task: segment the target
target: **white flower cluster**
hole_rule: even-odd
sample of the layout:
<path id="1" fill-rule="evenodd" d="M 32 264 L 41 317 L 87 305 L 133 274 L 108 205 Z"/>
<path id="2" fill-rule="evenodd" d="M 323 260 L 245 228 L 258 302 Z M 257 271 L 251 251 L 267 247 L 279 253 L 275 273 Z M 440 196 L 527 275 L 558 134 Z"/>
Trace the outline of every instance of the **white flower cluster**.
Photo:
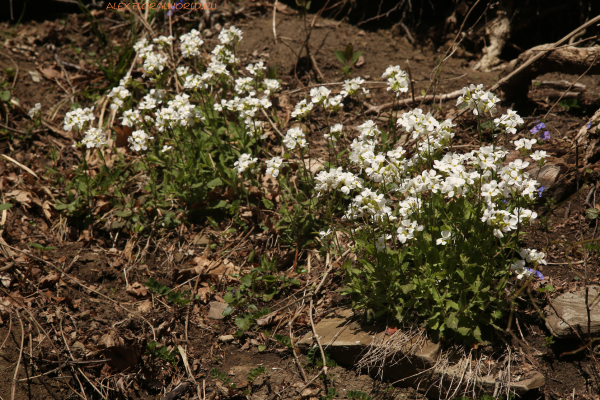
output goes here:
<path id="1" fill-rule="evenodd" d="M 138 110 L 151 110 L 155 109 L 158 105 L 162 103 L 162 100 L 165 96 L 165 91 L 161 90 L 151 89 L 147 95 L 143 97 L 142 101 L 138 105 Z"/>
<path id="2" fill-rule="evenodd" d="M 159 132 L 163 132 L 165 128 L 172 129 L 179 126 L 184 127 L 192 126 L 196 120 L 202 120 L 203 118 L 200 112 L 195 110 L 195 106 L 189 102 L 190 95 L 185 94 L 180 95 L 176 95 L 175 98 L 167 103 L 167 107 L 159 110 L 156 116 L 156 126 Z"/>
<path id="3" fill-rule="evenodd" d="M 133 47 L 134 49 L 137 53 L 139 57 L 143 59 L 146 58 L 147 54 L 153 52 L 153 45 L 145 38 L 141 38 L 143 39 L 138 40 L 134 46 Z"/>
<path id="4" fill-rule="evenodd" d="M 111 109 L 116 110 L 122 109 L 124 105 L 125 100 L 131 95 L 130 91 L 126 87 L 119 85 L 121 86 L 114 87 L 108 95 L 108 98 L 112 98 Z"/>
<path id="5" fill-rule="evenodd" d="M 33 119 L 34 118 L 40 115 L 41 115 L 41 103 L 36 103 L 34 107 L 29 110 L 28 113 L 29 117 Z"/>
<path id="6" fill-rule="evenodd" d="M 343 98 L 342 94 L 329 98 L 331 91 L 322 85 L 321 87 L 315 88 L 310 89 L 311 103 L 315 105 L 319 105 L 323 106 L 326 110 L 331 111 L 335 111 L 343 106 L 342 102 Z M 297 104 L 296 108 L 297 110 L 298 106 Z"/>
<path id="7" fill-rule="evenodd" d="M 168 61 L 168 59 L 165 55 L 158 53 L 151 52 L 146 54 L 143 66 L 144 71 L 151 74 L 156 75 L 162 73 Z"/>
<path id="8" fill-rule="evenodd" d="M 496 209 L 495 204 L 484 210 L 484 214 L 481 220 L 489 225 L 494 226 L 493 235 L 498 238 L 503 238 L 504 234 L 518 229 L 519 225 L 523 223 L 528 222 L 537 218 L 537 213 L 527 209 L 522 208 L 516 209 L 511 213 L 505 210 L 500 210 Z"/>
<path id="9" fill-rule="evenodd" d="M 517 278 L 521 279 L 524 277 L 528 277 L 534 274 L 541 279 L 545 279 L 542 274 L 538 271 L 530 268 L 525 267 L 526 263 L 532 263 L 536 267 L 541 264 L 547 264 L 545 260 L 545 254 L 534 249 L 524 249 L 520 252 L 520 256 L 525 260 L 518 260 L 515 264 L 511 264 L 511 269 L 517 274 Z"/>
<path id="10" fill-rule="evenodd" d="M 238 160 L 234 164 L 234 169 L 236 169 L 238 173 L 242 173 L 247 170 L 252 171 L 255 165 L 258 160 L 257 158 L 252 158 L 252 154 L 246 153 L 240 156 Z"/>
<path id="11" fill-rule="evenodd" d="M 267 69 L 266 68 L 266 67 L 262 61 L 260 61 L 255 64 L 249 64 L 246 66 L 246 70 L 253 76 L 257 76 L 263 73 L 261 72 Z"/>
<path id="12" fill-rule="evenodd" d="M 260 109 L 266 109 L 272 106 L 272 104 L 266 95 L 261 99 L 251 96 L 249 96 L 242 98 L 236 96 L 231 100 L 222 99 L 221 104 L 215 103 L 214 107 L 216 111 L 221 111 L 225 108 L 231 111 L 238 112 L 240 117 L 243 119 L 249 118 L 254 118 Z"/>
<path id="13" fill-rule="evenodd" d="M 91 121 L 95 120 L 95 116 L 93 114 L 94 107 L 89 108 L 85 108 L 83 109 L 79 108 L 70 112 L 67 112 L 64 119 L 64 124 L 63 129 L 68 132 L 73 129 L 78 130 L 82 130 L 88 122 L 91 124 Z"/>
<path id="14" fill-rule="evenodd" d="M 353 220 L 366 216 L 370 216 L 375 221 L 384 221 L 386 218 L 391 220 L 396 218 L 392 216 L 392 209 L 388 206 L 389 202 L 383 193 L 378 193 L 368 188 L 364 188 L 359 195 L 355 196 L 347 212 L 344 217 L 348 219 Z"/>
<path id="15" fill-rule="evenodd" d="M 279 81 L 275 79 L 264 79 L 264 81 L 263 82 L 266 88 L 264 92 L 266 95 L 270 95 L 271 93 L 279 91 L 281 89 L 281 85 Z"/>
<path id="16" fill-rule="evenodd" d="M 337 169 L 331 168 L 329 172 L 322 170 L 315 177 L 315 189 L 318 193 L 318 197 L 323 192 L 330 190 L 339 190 L 346 195 L 350 193 L 351 190 L 362 189 L 364 180 L 349 172 L 343 172 L 342 167 L 338 167 Z"/>
<path id="17" fill-rule="evenodd" d="M 312 110 L 313 106 L 312 102 L 308 104 L 306 99 L 303 99 L 303 100 L 296 104 L 295 107 L 294 111 L 292 111 L 291 116 L 293 118 L 300 119 L 304 118 L 308 116 Z"/>
<path id="18" fill-rule="evenodd" d="M 300 127 L 293 127 L 287 131 L 286 135 L 283 139 L 283 145 L 290 150 L 294 150 L 297 146 L 301 149 L 305 148 L 309 145 L 305 138 L 305 135 Z"/>
<path id="19" fill-rule="evenodd" d="M 153 140 L 154 138 L 149 136 L 144 130 L 138 130 L 133 132 L 131 136 L 127 139 L 130 144 L 130 147 L 132 150 L 137 152 L 141 150 L 147 150 L 147 140 Z"/>
<path id="20" fill-rule="evenodd" d="M 462 90 L 462 96 L 459 97 L 456 104 L 458 106 L 465 106 L 472 110 L 474 115 L 480 115 L 489 114 L 491 117 L 497 110 L 496 106 L 501 100 L 491 92 L 485 92 L 483 89 L 483 84 L 475 85 L 472 84 L 468 87 L 464 87 Z"/>
<path id="21" fill-rule="evenodd" d="M 337 137 L 341 134 L 343 127 L 343 125 L 339 124 L 335 124 L 334 126 L 330 127 L 330 129 L 329 133 L 324 133 L 324 138 L 327 139 L 329 144 L 332 145 L 337 141 Z"/>
<path id="22" fill-rule="evenodd" d="M 242 30 L 235 28 L 235 26 L 232 26 L 228 29 L 222 29 L 218 37 L 219 41 L 224 45 L 231 45 L 233 46 L 242 39 L 243 35 Z"/>
<path id="23" fill-rule="evenodd" d="M 524 121 L 514 110 L 507 110 L 507 114 L 503 114 L 501 117 L 494 119 L 494 124 L 500 128 L 504 129 L 506 133 L 516 134 L 518 126 L 523 125 Z"/>
<path id="24" fill-rule="evenodd" d="M 81 142 L 81 144 L 86 146 L 88 148 L 99 148 L 106 144 L 106 134 L 99 129 L 93 127 L 85 132 L 85 135 Z"/>
<path id="25" fill-rule="evenodd" d="M 250 92 L 254 95 L 252 83 L 253 83 L 253 78 L 249 77 L 242 77 L 235 80 L 235 85 L 234 89 L 236 93 L 241 94 L 246 92 Z"/>
<path id="26" fill-rule="evenodd" d="M 158 44 L 158 45 L 166 48 L 167 47 L 171 46 L 174 39 L 173 36 L 164 36 L 162 35 L 157 38 L 154 38 L 153 41 L 154 43 Z"/>
<path id="27" fill-rule="evenodd" d="M 247 134 L 251 137 L 253 137 L 260 136 L 262 140 L 268 136 L 268 134 L 262 135 L 264 128 L 264 124 L 262 121 L 254 120 L 249 117 L 244 120 L 245 130 Z"/>
<path id="28" fill-rule="evenodd" d="M 138 110 L 128 110 L 123 112 L 122 121 L 122 125 L 130 127 L 132 127 L 137 123 L 141 121 L 140 111 Z"/>
<path id="29" fill-rule="evenodd" d="M 230 49 L 223 45 L 217 45 L 210 54 L 213 54 L 212 58 L 212 62 L 217 66 L 222 65 L 231 65 L 236 64 L 238 60 L 234 53 Z"/>
<path id="30" fill-rule="evenodd" d="M 340 93 L 343 97 L 352 96 L 357 94 L 361 88 L 361 85 L 365 82 L 363 78 L 358 77 L 350 80 L 346 80 L 342 86 L 342 90 Z M 366 95 L 370 92 L 362 87 L 362 93 Z"/>
<path id="31" fill-rule="evenodd" d="M 402 93 L 408 92 L 409 86 L 408 74 L 399 67 L 401 66 L 389 66 L 386 70 L 382 76 L 382 78 L 387 78 L 388 82 L 388 91 L 393 91 L 398 96 Z"/>
<path id="32" fill-rule="evenodd" d="M 266 161 L 266 168 L 267 166 L 266 172 L 274 177 L 278 176 L 280 171 L 279 171 L 284 162 L 282 158 L 276 156 L 271 159 Z"/>
<path id="33" fill-rule="evenodd" d="M 176 72 L 178 76 L 183 77 L 185 78 L 189 73 L 190 67 L 188 66 L 179 66 L 177 67 L 176 68 Z"/>
<path id="34" fill-rule="evenodd" d="M 200 48 L 204 42 L 200 37 L 200 32 L 193 28 L 189 33 L 184 34 L 179 37 L 181 43 L 180 47 L 182 55 L 185 58 L 195 57 L 200 55 Z"/>
<path id="35" fill-rule="evenodd" d="M 514 143 L 516 150 L 524 149 L 523 148 L 527 150 L 531 150 L 533 144 L 537 143 L 537 139 L 529 139 L 523 138 L 512 142 Z"/>

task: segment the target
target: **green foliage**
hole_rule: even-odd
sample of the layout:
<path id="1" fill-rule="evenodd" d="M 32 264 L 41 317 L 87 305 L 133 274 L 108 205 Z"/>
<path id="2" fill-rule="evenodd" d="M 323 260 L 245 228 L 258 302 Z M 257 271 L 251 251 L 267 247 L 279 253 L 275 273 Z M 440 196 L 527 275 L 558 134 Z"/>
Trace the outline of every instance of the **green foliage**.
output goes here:
<path id="1" fill-rule="evenodd" d="M 323 361 L 321 355 L 320 350 L 318 346 L 313 346 L 308 352 L 306 358 L 309 365 L 313 365 L 319 368 L 323 367 Z M 336 362 L 331 358 L 327 352 L 325 352 L 325 360 L 328 367 L 333 367 L 337 366 Z"/>
<path id="2" fill-rule="evenodd" d="M 257 307 L 250 301 L 260 301 L 267 302 L 271 300 L 284 289 L 293 285 L 298 285 L 301 283 L 295 278 L 287 278 L 284 273 L 277 275 L 273 275 L 276 271 L 276 257 L 271 259 L 265 254 L 264 254 L 261 260 L 261 264 L 240 278 L 241 285 L 237 287 L 228 287 L 227 292 L 223 298 L 228 306 L 222 314 L 226 316 L 232 314 L 235 308 L 248 311 L 240 314 L 235 318 L 235 323 L 239 330 L 236 334 L 239 336 L 253 327 L 257 319 L 270 313 L 270 309 L 266 308 L 259 311 Z"/>
<path id="3" fill-rule="evenodd" d="M 144 284 L 154 293 L 161 296 L 166 296 L 168 303 L 178 306 L 185 306 L 195 299 L 190 297 L 189 293 L 185 293 L 173 291 L 168 287 L 166 285 L 162 284 L 150 277 L 148 281 Z M 194 297 L 198 299 L 198 296 Z"/>
<path id="4" fill-rule="evenodd" d="M 338 395 L 337 391 L 334 387 L 330 387 L 332 388 L 329 388 L 327 395 L 321 397 L 321 400 L 334 400 L 332 399 Z"/>
<path id="5" fill-rule="evenodd" d="M 354 52 L 353 47 L 350 42 L 344 50 L 336 50 L 334 53 L 339 62 L 342 63 L 342 71 L 345 76 L 347 76 L 351 74 L 353 70 L 353 66 L 361 55 L 362 55 L 362 51 Z"/>
<path id="6" fill-rule="evenodd" d="M 236 385 L 232 383 L 230 378 L 228 378 L 226 374 L 219 371 L 215 368 L 213 368 L 210 372 L 210 374 L 211 378 L 219 380 L 222 383 L 228 386 L 229 388 L 234 389 L 236 388 Z"/>
<path id="7" fill-rule="evenodd" d="M 150 341 L 146 346 L 145 353 L 143 354 L 150 356 L 153 361 L 159 359 L 172 364 L 174 367 L 178 361 L 176 357 L 179 353 L 177 348 L 175 347 L 170 352 L 167 346 L 160 346 L 160 344 L 154 341 Z"/>
<path id="8" fill-rule="evenodd" d="M 58 249 L 54 246 L 46 246 L 48 247 L 35 243 L 27 243 L 27 245 L 28 245 L 42 251 L 54 250 Z"/>
<path id="9" fill-rule="evenodd" d="M 12 203 L 2 203 L 4 204 L 0 204 L 0 211 L 2 211 L 10 209 L 13 205 Z"/>
<path id="10" fill-rule="evenodd" d="M 293 349 L 293 344 L 292 346 L 291 340 L 288 336 L 277 334 L 276 333 L 273 337 L 280 343 L 285 346 L 291 349 Z"/>
<path id="11" fill-rule="evenodd" d="M 553 335 L 549 335 L 551 336 L 545 337 L 545 344 L 544 342 L 543 346 L 547 346 L 547 347 L 551 346 L 555 344 L 554 340 L 554 336 Z"/>
<path id="12" fill-rule="evenodd" d="M 573 108 L 581 108 L 578 102 L 577 98 L 572 98 L 570 99 L 564 99 L 559 102 L 559 106 L 560 104 L 567 112 L 571 110 Z"/>
<path id="13" fill-rule="evenodd" d="M 258 377 L 263 374 L 268 375 L 268 373 L 265 368 L 264 366 L 260 366 L 256 368 L 255 368 L 251 371 L 250 372 L 247 377 L 247 381 L 251 383 L 252 382 Z"/>
<path id="14" fill-rule="evenodd" d="M 353 400 L 372 400 L 372 396 L 371 396 L 366 393 L 359 391 L 348 391 L 346 395 L 348 399 Z"/>

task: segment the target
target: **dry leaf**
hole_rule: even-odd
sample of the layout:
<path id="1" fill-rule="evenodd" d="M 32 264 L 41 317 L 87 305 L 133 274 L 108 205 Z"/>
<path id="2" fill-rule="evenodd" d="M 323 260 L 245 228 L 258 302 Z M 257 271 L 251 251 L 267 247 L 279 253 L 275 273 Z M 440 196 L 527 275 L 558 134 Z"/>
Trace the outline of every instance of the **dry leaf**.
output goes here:
<path id="1" fill-rule="evenodd" d="M 31 200 L 32 202 L 32 197 L 31 193 L 21 190 L 15 190 L 6 194 L 6 198 L 9 199 L 13 198 L 18 202 L 27 206 L 30 206 Z"/>
<path id="2" fill-rule="evenodd" d="M 60 279 L 59 275 L 55 273 L 52 273 L 40 279 L 39 284 L 40 287 L 44 288 L 49 287 L 57 283 Z"/>
<path id="3" fill-rule="evenodd" d="M 131 127 L 125 126 L 114 126 L 114 129 L 117 134 L 116 137 L 116 147 L 126 147 L 128 142 L 128 138 L 132 135 L 133 130 Z"/>
<path id="4" fill-rule="evenodd" d="M 41 69 L 40 71 L 46 78 L 51 80 L 58 77 L 60 74 L 61 73 L 53 68 L 43 68 L 45 69 Z"/>
<path id="5" fill-rule="evenodd" d="M 143 297 L 147 295 L 147 288 L 138 282 L 136 282 L 126 288 L 126 292 L 132 296 Z"/>
<path id="6" fill-rule="evenodd" d="M 138 311 L 142 313 L 143 314 L 150 312 L 152 309 L 152 304 L 151 300 L 147 300 L 138 305 Z"/>

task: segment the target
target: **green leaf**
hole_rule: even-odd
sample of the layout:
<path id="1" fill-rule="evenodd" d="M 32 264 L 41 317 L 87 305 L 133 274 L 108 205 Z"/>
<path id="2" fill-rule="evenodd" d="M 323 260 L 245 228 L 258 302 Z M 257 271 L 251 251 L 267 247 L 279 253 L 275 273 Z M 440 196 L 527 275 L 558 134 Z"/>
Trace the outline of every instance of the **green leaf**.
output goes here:
<path id="1" fill-rule="evenodd" d="M 115 212 L 115 215 L 119 217 L 127 218 L 131 216 L 132 216 L 133 212 L 130 210 L 126 210 L 122 211 L 119 211 Z"/>
<path id="2" fill-rule="evenodd" d="M 253 282 L 253 275 L 251 274 L 245 274 L 240 280 L 241 284 L 246 287 L 251 287 Z"/>
<path id="3" fill-rule="evenodd" d="M 343 64 L 347 63 L 346 62 L 344 58 L 344 51 L 340 50 L 336 50 L 334 53 L 337 59 Z"/>
<path id="4" fill-rule="evenodd" d="M 2 91 L 0 91 L 0 100 L 4 102 L 8 102 L 10 100 L 11 96 L 11 95 L 10 91 L 6 90 Z"/>
<path id="5" fill-rule="evenodd" d="M 267 346 L 262 344 L 258 346 L 258 350 L 259 352 L 263 352 L 266 348 L 266 347 Z"/>
<path id="6" fill-rule="evenodd" d="M 229 316 L 234 310 L 230 303 L 224 310 L 222 314 L 224 316 Z"/>
<path id="7" fill-rule="evenodd" d="M 352 58 L 354 53 L 353 51 L 353 47 L 351 43 L 349 43 L 346 48 L 344 52 L 344 58 L 347 64 L 348 63 L 352 60 Z"/>
<path id="8" fill-rule="evenodd" d="M 12 203 L 2 203 L 4 204 L 0 204 L 0 211 L 2 211 L 10 209 L 13 205 Z"/>
<path id="9" fill-rule="evenodd" d="M 274 207 L 274 203 L 270 201 L 270 200 L 265 197 L 263 197 L 262 200 L 264 204 L 267 209 L 272 210 Z"/>
<path id="10" fill-rule="evenodd" d="M 589 208 L 586 210 L 586 214 L 588 218 L 592 220 L 598 218 L 600 211 L 594 208 Z"/>
<path id="11" fill-rule="evenodd" d="M 363 53 L 362 51 L 357 51 L 359 52 L 355 52 L 352 58 L 351 64 L 355 64 L 358 59 Z"/>
<path id="12" fill-rule="evenodd" d="M 214 189 L 215 187 L 223 185 L 223 181 L 219 178 L 218 177 L 214 179 L 207 183 L 207 187 L 210 189 Z"/>

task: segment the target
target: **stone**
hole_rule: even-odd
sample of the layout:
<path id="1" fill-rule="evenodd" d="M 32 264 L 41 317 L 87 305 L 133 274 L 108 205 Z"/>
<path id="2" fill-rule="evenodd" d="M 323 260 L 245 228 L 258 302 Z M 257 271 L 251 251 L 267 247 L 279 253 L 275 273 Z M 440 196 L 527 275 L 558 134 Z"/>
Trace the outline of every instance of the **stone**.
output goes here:
<path id="1" fill-rule="evenodd" d="M 223 312 L 226 308 L 227 308 L 228 304 L 215 301 L 213 301 L 209 303 L 210 308 L 208 314 L 208 318 L 216 320 L 220 320 L 224 319 Z"/>
<path id="2" fill-rule="evenodd" d="M 590 307 L 590 332 L 588 332 L 588 318 L 585 300 L 585 288 L 581 288 L 572 293 L 565 293 L 552 300 L 552 304 L 562 318 L 558 316 L 553 308 L 549 305 L 545 307 L 546 317 L 546 326 L 556 338 L 571 338 L 577 336 L 568 325 L 570 324 L 581 335 L 587 335 L 598 336 L 600 333 L 600 299 L 598 295 L 600 291 L 600 286 L 590 286 L 588 289 L 588 303 Z"/>
<path id="3" fill-rule="evenodd" d="M 382 370 L 376 367 L 366 371 L 385 381 L 397 383 L 402 386 L 431 387 L 426 396 L 440 399 L 441 393 L 448 391 L 449 384 L 463 381 L 468 372 L 464 367 L 465 359 L 452 360 L 446 368 L 438 366 L 442 350 L 441 345 L 427 340 L 422 341 L 417 350 L 407 351 L 390 346 L 391 337 L 376 326 L 363 326 L 352 320 L 353 314 L 350 309 L 343 309 L 326 316 L 315 327 L 320 343 L 326 351 L 339 365 L 351 368 L 355 366 L 367 352 L 379 348 L 386 350 L 387 357 Z M 511 389 L 518 395 L 522 395 L 528 391 L 545 385 L 545 377 L 537 371 L 533 370 L 521 373 L 516 372 L 516 366 L 512 366 L 511 375 Z M 498 379 L 503 370 L 497 373 L 485 375 L 477 378 L 476 383 L 483 393 L 491 395 L 498 389 Z M 296 343 L 302 351 L 306 352 L 316 344 L 311 331 Z M 432 371 L 424 383 L 421 378 L 427 371 Z M 439 389 L 439 382 L 443 382 L 443 389 Z M 457 392 L 466 388 L 464 383 Z"/>
<path id="4" fill-rule="evenodd" d="M 233 341 L 235 339 L 233 335 L 223 335 L 219 337 L 218 340 L 224 343 L 229 343 Z"/>

